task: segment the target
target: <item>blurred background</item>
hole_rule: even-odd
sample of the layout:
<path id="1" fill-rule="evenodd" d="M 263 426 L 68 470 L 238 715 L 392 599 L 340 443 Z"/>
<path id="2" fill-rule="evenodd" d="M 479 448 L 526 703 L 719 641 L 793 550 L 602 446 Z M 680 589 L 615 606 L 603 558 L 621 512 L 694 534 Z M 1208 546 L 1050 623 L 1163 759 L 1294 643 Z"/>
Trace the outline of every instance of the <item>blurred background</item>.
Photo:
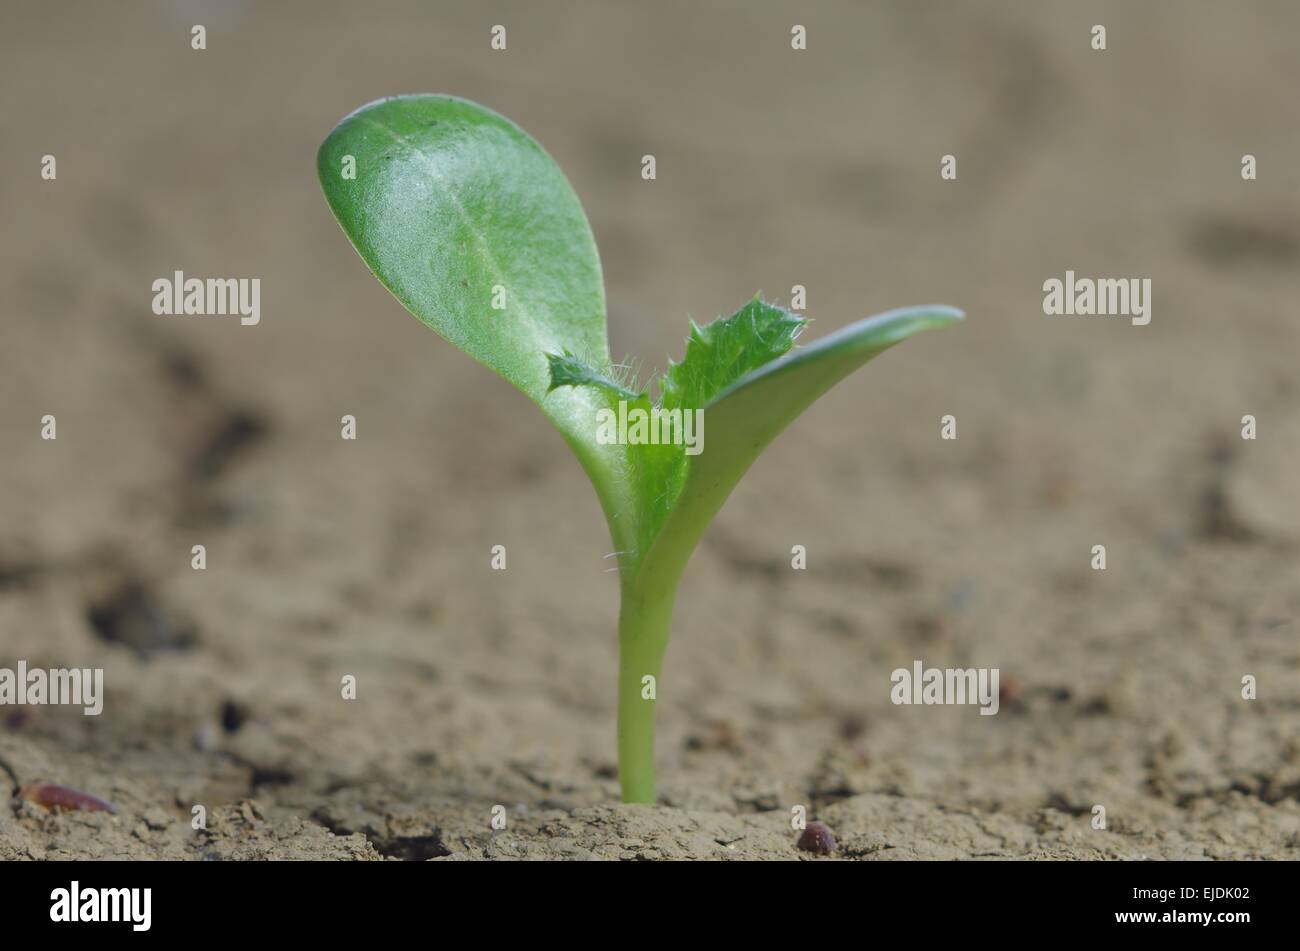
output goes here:
<path id="1" fill-rule="evenodd" d="M 47 779 L 111 799 L 119 814 L 49 814 L 27 802 L 0 811 L 0 857 L 794 857 L 791 806 L 830 823 L 846 857 L 1295 857 L 1300 846 L 1300 501 L 1300 323 L 1300 145 L 1293 123 L 1300 7 L 1277 3 L 440 3 L 14 3 L 0 10 L 0 302 L 0 665 L 104 667 L 105 713 L 47 707 L 2 709 L 0 757 L 17 784 Z M 315 180 L 314 151 L 338 119 L 364 102 L 400 92 L 452 92 L 511 116 L 556 158 L 586 206 L 604 262 L 612 349 L 656 370 L 681 353 L 688 322 L 730 313 L 756 292 L 788 306 L 792 285 L 806 285 L 810 340 L 867 314 L 907 304 L 945 302 L 967 310 L 965 325 L 907 342 L 828 394 L 765 453 L 722 511 L 684 580 L 660 693 L 660 810 L 618 806 L 614 756 L 616 579 L 596 498 L 562 442 L 521 395 L 412 319 L 371 277 L 332 219 Z M 891 705 L 889 671 L 914 661 L 1001 669 L 1002 711 Z M 1065 274 L 1152 279 L 1152 323 L 1044 317 L 1042 282 Z M 190 276 L 261 278 L 261 323 L 154 316 L 151 283 L 178 270 Z M 509 836 L 489 828 L 494 803 L 511 811 Z M 507 546 L 508 571 L 488 570 L 495 544 Z M 210 811 L 207 831 L 189 829 L 194 803 Z M 340 440 L 341 415 L 357 417 L 357 441 Z M 958 440 L 939 439 L 942 415 L 956 416 Z M 789 570 L 794 544 L 807 547 L 808 570 Z M 1089 569 L 1094 544 L 1107 546 L 1107 571 Z M 1242 181 L 1242 155 L 1257 156 L 1258 180 Z M 942 155 L 957 157 L 957 181 L 939 177 Z M 57 441 L 39 438 L 43 415 L 57 417 Z M 1257 417 L 1258 440 L 1239 438 L 1244 414 Z M 507 50 L 489 49 L 493 25 L 507 27 Z M 657 156 L 657 181 L 639 177 L 645 153 Z M 207 50 L 190 49 L 192 25 L 206 26 Z M 807 50 L 791 50 L 792 25 L 807 27 Z M 339 698 L 343 676 L 357 677 L 357 701 Z M 1092 50 L 1092 25 L 1106 25 L 1107 50 Z M 193 545 L 207 546 L 207 570 L 191 569 Z M 1241 699 L 1244 675 L 1258 678 L 1258 700 Z M 41 180 L 44 154 L 57 157 L 57 180 Z"/>

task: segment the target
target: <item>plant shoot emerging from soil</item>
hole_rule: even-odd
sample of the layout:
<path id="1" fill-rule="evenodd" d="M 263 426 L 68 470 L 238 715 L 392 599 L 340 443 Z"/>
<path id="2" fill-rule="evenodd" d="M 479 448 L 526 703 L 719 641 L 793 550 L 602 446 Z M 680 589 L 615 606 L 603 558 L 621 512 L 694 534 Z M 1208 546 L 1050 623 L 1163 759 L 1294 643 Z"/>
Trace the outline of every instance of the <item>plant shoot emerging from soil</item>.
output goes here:
<path id="1" fill-rule="evenodd" d="M 601 267 L 585 213 L 560 169 L 533 139 L 504 117 L 471 102 L 447 96 L 413 95 L 373 102 L 343 119 L 318 150 L 318 173 L 327 201 L 354 246 L 375 275 L 409 311 L 440 335 L 512 383 L 538 405 L 569 444 L 596 490 L 615 545 L 620 581 L 618 708 L 618 763 L 624 801 L 655 802 L 654 735 L 657 690 L 679 580 L 692 551 L 726 498 L 763 448 L 811 403 L 867 360 L 918 331 L 958 321 L 961 312 L 938 305 L 897 310 L 862 320 L 801 349 L 793 346 L 806 321 L 756 297 L 731 316 L 701 327 L 692 325 L 683 361 L 669 364 L 653 394 L 609 358 Z"/>

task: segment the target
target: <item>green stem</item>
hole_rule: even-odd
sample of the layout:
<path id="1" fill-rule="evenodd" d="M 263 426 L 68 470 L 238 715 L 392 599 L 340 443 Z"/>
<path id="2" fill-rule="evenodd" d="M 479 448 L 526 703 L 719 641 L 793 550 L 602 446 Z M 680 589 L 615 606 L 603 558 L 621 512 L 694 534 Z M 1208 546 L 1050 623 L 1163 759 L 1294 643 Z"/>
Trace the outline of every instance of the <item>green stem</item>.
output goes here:
<path id="1" fill-rule="evenodd" d="M 620 650 L 618 701 L 618 755 L 620 780 L 623 800 L 630 803 L 654 803 L 656 799 L 655 768 L 655 715 L 662 663 L 669 635 L 676 590 L 676 578 L 666 585 L 646 585 L 632 581 L 623 588 L 619 624 Z"/>

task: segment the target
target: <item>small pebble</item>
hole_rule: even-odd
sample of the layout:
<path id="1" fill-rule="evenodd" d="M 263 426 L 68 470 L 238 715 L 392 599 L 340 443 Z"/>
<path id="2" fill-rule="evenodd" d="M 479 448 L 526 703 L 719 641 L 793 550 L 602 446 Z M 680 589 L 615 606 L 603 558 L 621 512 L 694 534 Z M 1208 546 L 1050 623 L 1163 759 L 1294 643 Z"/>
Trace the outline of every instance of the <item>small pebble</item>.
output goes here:
<path id="1" fill-rule="evenodd" d="M 825 823 L 818 821 L 808 822 L 797 843 L 798 848 L 818 854 L 827 855 L 835 851 L 836 843 L 834 836 L 830 829 Z"/>

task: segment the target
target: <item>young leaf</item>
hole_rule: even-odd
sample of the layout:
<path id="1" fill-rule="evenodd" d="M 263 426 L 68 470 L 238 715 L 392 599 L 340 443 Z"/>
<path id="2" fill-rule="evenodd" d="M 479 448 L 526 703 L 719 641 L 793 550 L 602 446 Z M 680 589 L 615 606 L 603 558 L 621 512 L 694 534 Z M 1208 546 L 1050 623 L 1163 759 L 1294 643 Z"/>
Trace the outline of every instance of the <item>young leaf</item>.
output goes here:
<path id="1" fill-rule="evenodd" d="M 713 322 L 702 328 L 692 323 L 684 359 L 679 363 L 673 363 L 661 380 L 662 404 L 667 410 L 680 407 L 699 408 L 706 406 L 713 397 L 751 371 L 786 353 L 806 323 L 804 319 L 760 300 L 757 296 L 731 317 Z"/>

